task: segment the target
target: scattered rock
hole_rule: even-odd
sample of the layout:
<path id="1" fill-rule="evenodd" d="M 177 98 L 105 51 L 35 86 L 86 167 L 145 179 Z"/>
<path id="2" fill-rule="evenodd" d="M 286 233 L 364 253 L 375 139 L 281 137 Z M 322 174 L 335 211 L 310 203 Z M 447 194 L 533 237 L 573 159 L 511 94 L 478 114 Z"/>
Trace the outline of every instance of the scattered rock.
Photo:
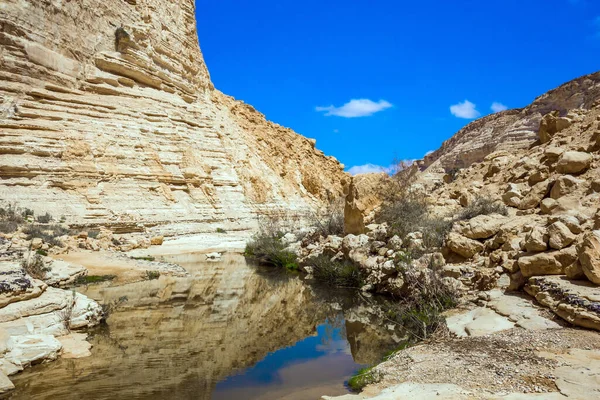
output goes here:
<path id="1" fill-rule="evenodd" d="M 563 153 L 558 162 L 556 168 L 558 172 L 562 173 L 573 174 L 577 174 L 583 172 L 589 168 L 593 159 L 592 155 L 585 152 L 569 151 L 564 153 Z"/>

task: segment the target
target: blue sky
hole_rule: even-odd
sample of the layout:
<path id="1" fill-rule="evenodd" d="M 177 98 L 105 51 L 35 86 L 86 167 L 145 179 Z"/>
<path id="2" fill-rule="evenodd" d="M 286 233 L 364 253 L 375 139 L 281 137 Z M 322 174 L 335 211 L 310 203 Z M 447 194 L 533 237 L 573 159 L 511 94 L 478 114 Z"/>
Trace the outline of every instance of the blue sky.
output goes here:
<path id="1" fill-rule="evenodd" d="M 271 120 L 317 140 L 317 147 L 338 159 L 354 172 L 374 169 L 365 165 L 388 166 L 395 159 L 417 159 L 434 149 L 474 118 L 501 109 L 523 107 L 548 90 L 579 76 L 600 70 L 600 0 L 506 0 L 502 1 L 446 0 L 395 1 L 391 0 L 306 0 L 301 2 L 285 0 L 196 0 L 196 16 L 201 47 L 215 86 L 220 90 L 252 105 Z"/>

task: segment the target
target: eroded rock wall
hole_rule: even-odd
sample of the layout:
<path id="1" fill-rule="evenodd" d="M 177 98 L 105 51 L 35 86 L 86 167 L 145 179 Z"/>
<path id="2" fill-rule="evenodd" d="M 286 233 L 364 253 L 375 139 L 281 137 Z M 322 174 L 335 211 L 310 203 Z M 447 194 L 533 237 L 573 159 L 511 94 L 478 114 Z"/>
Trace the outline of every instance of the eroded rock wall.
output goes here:
<path id="1" fill-rule="evenodd" d="M 149 227 L 166 234 L 181 234 L 213 230 L 216 224 L 228 230 L 247 230 L 256 225 L 256 213 L 284 211 L 300 213 L 341 196 L 345 177 L 342 165 L 315 148 L 315 142 L 269 121 L 252 107 L 222 94 L 213 87 L 197 41 L 193 0 L 173 2 L 165 0 L 84 0 L 75 2 L 24 0 L 6 0 L 0 7 L 0 199 L 18 203 L 41 213 L 48 211 L 57 217 L 64 215 L 69 223 L 110 226 L 121 231 L 132 231 Z"/>
<path id="2" fill-rule="evenodd" d="M 536 141 L 541 120 L 544 115 L 552 111 L 557 111 L 561 114 L 566 114 L 569 110 L 576 109 L 586 110 L 592 107 L 593 103 L 600 95 L 600 71 L 573 80 L 536 98 L 532 104 L 522 109 L 515 109 L 493 114 L 477 120 L 469 124 L 443 143 L 439 149 L 425 157 L 420 167 L 431 171 L 437 169 L 451 170 L 457 168 L 465 168 L 476 162 L 483 161 L 488 154 L 497 151 L 513 151 L 526 148 Z"/>

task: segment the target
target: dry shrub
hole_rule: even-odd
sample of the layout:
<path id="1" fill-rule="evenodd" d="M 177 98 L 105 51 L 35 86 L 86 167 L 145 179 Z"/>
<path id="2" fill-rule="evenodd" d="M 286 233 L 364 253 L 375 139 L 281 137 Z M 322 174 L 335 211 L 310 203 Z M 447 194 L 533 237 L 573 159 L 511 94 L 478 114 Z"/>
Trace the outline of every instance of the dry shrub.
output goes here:
<path id="1" fill-rule="evenodd" d="M 478 196 L 466 207 L 457 215 L 457 220 L 468 220 L 480 215 L 485 215 L 498 214 L 506 216 L 508 215 L 508 210 L 506 206 L 500 202 L 495 201 L 488 197 Z"/>

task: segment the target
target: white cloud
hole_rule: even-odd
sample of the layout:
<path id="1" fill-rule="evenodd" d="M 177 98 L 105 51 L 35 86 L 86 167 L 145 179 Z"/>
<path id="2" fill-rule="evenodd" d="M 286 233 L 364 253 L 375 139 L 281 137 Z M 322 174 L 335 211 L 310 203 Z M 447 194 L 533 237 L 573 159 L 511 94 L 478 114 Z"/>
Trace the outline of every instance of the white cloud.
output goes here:
<path id="1" fill-rule="evenodd" d="M 352 99 L 352 100 L 340 107 L 331 106 L 323 107 L 316 107 L 316 111 L 321 112 L 325 112 L 325 116 L 337 116 L 346 118 L 350 118 L 370 116 L 376 113 L 392 107 L 392 104 L 384 100 L 379 100 L 377 103 L 369 99 Z"/>
<path id="2" fill-rule="evenodd" d="M 466 99 L 464 102 L 453 105 L 450 108 L 451 113 L 455 116 L 459 118 L 470 119 L 478 118 L 481 114 L 476 109 L 476 104 L 472 103 Z"/>
<path id="3" fill-rule="evenodd" d="M 348 171 L 351 175 L 363 174 L 368 173 L 377 173 L 384 172 L 389 173 L 390 171 L 390 167 L 385 167 L 373 164 L 366 164 L 362 165 L 356 166 L 351 167 Z"/>
<path id="4" fill-rule="evenodd" d="M 493 102 L 491 106 L 491 110 L 495 113 L 507 110 L 508 108 L 507 106 L 501 103 L 497 102 Z"/>
<path id="5" fill-rule="evenodd" d="M 383 172 L 392 175 L 403 169 L 401 165 L 411 166 L 415 160 L 403 160 L 397 163 L 387 166 L 382 166 L 369 163 L 367 164 L 352 167 L 346 171 L 352 175 L 354 175 L 369 173 L 379 173 Z"/>

